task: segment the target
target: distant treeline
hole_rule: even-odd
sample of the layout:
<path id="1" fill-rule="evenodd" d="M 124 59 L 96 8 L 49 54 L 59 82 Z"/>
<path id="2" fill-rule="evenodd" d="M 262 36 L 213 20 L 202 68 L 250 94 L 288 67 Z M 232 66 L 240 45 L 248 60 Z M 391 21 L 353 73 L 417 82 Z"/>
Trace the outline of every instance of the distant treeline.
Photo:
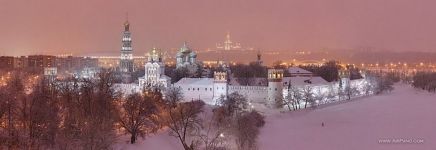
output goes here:
<path id="1" fill-rule="evenodd" d="M 429 91 L 430 92 L 436 92 L 436 73 L 434 72 L 419 72 L 413 77 L 413 81 L 412 85 L 416 88 L 418 88 Z"/>
<path id="2" fill-rule="evenodd" d="M 426 52 L 393 52 L 385 51 L 381 52 L 371 51 L 357 51 L 359 52 L 354 52 L 349 55 L 350 56 L 343 58 L 345 59 L 349 62 L 354 63 L 363 63 L 361 62 L 369 63 L 376 62 L 383 63 L 398 62 L 407 63 L 428 62 L 435 62 L 436 60 L 436 53 Z"/>

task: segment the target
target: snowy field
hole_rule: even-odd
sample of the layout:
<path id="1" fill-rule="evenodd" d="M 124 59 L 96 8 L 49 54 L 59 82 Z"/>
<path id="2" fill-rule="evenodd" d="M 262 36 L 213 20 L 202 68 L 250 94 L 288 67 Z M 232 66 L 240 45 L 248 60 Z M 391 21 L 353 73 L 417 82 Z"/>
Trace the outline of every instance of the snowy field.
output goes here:
<path id="1" fill-rule="evenodd" d="M 421 91 L 418 91 L 406 85 L 397 86 L 392 93 L 356 99 L 352 101 L 330 104 L 316 109 L 291 112 L 269 114 L 266 118 L 267 123 L 261 130 L 260 136 L 258 140 L 258 144 L 261 150 L 436 150 L 436 95 Z M 129 144 L 124 144 L 128 138 L 122 138 L 121 142 L 114 149 L 145 149 L 168 150 L 175 150 L 182 149 L 181 145 L 174 137 L 170 137 L 166 131 L 161 131 L 160 133 L 146 138 L 133 145 Z M 320 125 L 324 122 L 324 128 Z"/>
<path id="2" fill-rule="evenodd" d="M 304 111 L 268 116 L 266 125 L 261 130 L 261 134 L 259 140 L 260 149 L 289 150 L 436 150 L 436 95 L 421 91 L 418 91 L 406 85 L 401 86 L 396 86 L 392 93 L 353 100 L 345 103 L 331 105 L 313 110 L 304 110 Z M 321 126 L 324 121 L 325 127 Z"/>

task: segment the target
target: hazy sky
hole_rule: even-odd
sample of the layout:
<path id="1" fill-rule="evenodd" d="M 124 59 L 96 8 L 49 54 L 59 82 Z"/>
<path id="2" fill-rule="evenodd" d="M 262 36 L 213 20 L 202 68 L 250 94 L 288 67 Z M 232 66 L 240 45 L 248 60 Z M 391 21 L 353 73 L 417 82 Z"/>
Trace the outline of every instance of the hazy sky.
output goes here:
<path id="1" fill-rule="evenodd" d="M 396 50 L 436 51 L 436 0 L 430 0 L 0 0 L 0 55 L 15 55 L 45 53 L 56 54 L 69 51 L 77 55 L 100 54 L 117 54 L 121 46 L 122 25 L 128 11 L 133 37 L 133 43 L 135 54 L 143 54 L 154 45 L 165 49 L 180 46 L 183 41 L 189 41 L 194 48 L 201 48 L 214 47 L 215 43 L 223 40 L 226 32 L 231 32 L 234 41 L 239 41 L 243 44 L 258 48 L 283 49 L 308 49 L 372 47 Z"/>

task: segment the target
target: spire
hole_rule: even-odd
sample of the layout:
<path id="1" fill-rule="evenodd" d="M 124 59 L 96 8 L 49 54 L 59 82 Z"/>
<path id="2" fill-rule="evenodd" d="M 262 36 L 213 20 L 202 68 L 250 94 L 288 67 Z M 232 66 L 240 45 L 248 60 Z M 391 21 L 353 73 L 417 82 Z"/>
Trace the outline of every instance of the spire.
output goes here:
<path id="1" fill-rule="evenodd" d="M 128 20 L 128 13 L 126 13 L 126 20 L 124 24 L 125 30 L 125 31 L 129 31 L 129 28 L 130 24 Z"/>
<path id="2" fill-rule="evenodd" d="M 257 64 L 262 65 L 262 63 L 263 63 L 261 58 L 262 54 L 261 55 L 260 48 L 257 53 L 257 61 L 256 59 Z"/>

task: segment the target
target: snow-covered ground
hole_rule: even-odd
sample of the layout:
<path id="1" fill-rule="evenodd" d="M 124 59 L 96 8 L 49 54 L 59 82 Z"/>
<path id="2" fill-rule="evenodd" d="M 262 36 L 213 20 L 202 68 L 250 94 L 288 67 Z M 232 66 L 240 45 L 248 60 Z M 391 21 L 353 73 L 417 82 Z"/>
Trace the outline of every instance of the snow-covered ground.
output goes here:
<path id="1" fill-rule="evenodd" d="M 397 87 L 392 93 L 374 96 L 358 99 L 344 103 L 331 105 L 313 110 L 304 110 L 299 112 L 287 113 L 269 116 L 266 118 L 267 122 L 265 126 L 261 130 L 261 134 L 259 140 L 260 149 L 289 150 L 289 149 L 302 150 L 406 150 L 436 150 L 436 95 L 425 92 L 418 91 L 406 85 L 402 85 Z M 324 121 L 325 127 L 321 126 Z M 393 140 L 389 144 L 389 140 Z"/>
<path id="2" fill-rule="evenodd" d="M 401 85 L 396 87 L 392 93 L 355 99 L 351 101 L 325 105 L 316 109 L 305 110 L 281 113 L 274 111 L 267 112 L 266 125 L 262 128 L 258 143 L 261 150 L 343 150 L 436 150 L 436 95 L 425 92 L 415 90 L 407 85 Z M 162 131 L 157 134 L 146 138 L 133 145 L 129 144 L 125 144 L 128 138 L 120 138 L 125 140 L 116 145 L 115 149 L 146 149 L 175 150 L 182 149 L 181 144 L 173 137 L 169 136 L 167 131 Z M 324 122 L 324 128 L 320 125 Z"/>

